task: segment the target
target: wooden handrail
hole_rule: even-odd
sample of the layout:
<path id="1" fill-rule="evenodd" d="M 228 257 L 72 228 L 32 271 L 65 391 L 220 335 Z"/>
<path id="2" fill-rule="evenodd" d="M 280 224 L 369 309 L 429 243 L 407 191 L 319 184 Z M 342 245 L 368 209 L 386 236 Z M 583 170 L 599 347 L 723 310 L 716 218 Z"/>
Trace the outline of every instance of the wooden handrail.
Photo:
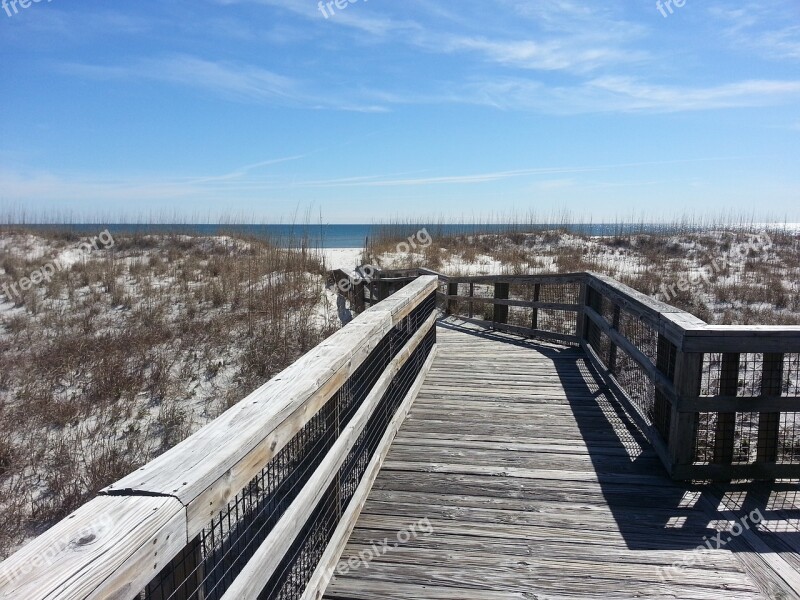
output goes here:
<path id="1" fill-rule="evenodd" d="M 437 277 L 423 275 L 389 298 L 364 313 L 208 425 L 150 463 L 103 490 L 99 496 L 42 535 L 0 565 L 0 598 L 48 599 L 113 598 L 132 600 L 158 575 L 181 558 L 181 575 L 200 568 L 192 558 L 196 547 L 193 541 L 262 471 L 331 400 L 367 361 L 386 353 L 378 348 L 402 326 L 408 340 L 402 348 L 391 348 L 393 358 L 387 363 L 378 362 L 382 371 L 353 418 L 337 432 L 328 455 L 324 456 L 267 538 L 265 552 L 279 559 L 300 530 L 319 496 L 319 485 L 331 482 L 335 469 L 352 449 L 364 427 L 399 372 L 408 365 L 416 379 L 398 408 L 392 428 L 407 410 L 436 350 L 422 344 L 433 333 L 436 314 L 432 311 L 405 322 L 427 304 L 437 286 Z M 270 573 L 261 568 L 257 573 L 246 571 L 236 578 L 237 588 L 261 591 Z M 372 486 L 367 472 L 362 476 L 360 488 Z M 423 349 L 428 353 L 406 364 Z M 389 428 L 374 435 L 388 436 Z M 316 576 L 318 584 L 327 580 Z M 322 571 L 331 565 L 318 565 Z"/>

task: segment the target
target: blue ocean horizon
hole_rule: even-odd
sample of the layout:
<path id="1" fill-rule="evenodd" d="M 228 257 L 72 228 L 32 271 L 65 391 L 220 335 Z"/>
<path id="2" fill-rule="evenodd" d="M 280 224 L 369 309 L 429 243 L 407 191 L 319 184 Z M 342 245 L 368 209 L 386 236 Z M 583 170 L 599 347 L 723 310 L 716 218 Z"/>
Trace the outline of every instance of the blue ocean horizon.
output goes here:
<path id="1" fill-rule="evenodd" d="M 303 241 L 310 247 L 329 249 L 346 248 L 364 248 L 369 238 L 379 234 L 389 234 L 400 241 L 425 227 L 431 237 L 458 234 L 524 233 L 551 230 L 564 230 L 578 234 L 594 236 L 609 236 L 636 233 L 664 233 L 674 229 L 675 225 L 634 223 L 564 224 L 366 224 L 314 224 L 310 225 L 264 224 L 81 224 L 33 224 L 24 226 L 33 229 L 55 230 L 66 230 L 83 235 L 95 235 L 107 229 L 111 234 L 182 234 L 215 236 L 230 234 L 250 236 L 270 240 L 283 247 L 297 246 Z"/>

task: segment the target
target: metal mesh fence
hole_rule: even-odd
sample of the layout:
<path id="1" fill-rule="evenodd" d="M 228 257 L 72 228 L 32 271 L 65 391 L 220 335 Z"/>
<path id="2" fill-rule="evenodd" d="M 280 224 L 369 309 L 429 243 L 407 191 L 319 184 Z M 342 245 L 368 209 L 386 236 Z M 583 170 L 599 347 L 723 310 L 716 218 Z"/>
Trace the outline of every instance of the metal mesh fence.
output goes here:
<path id="1" fill-rule="evenodd" d="M 656 415 L 656 393 L 655 386 L 647 372 L 622 349 L 618 348 L 615 367 L 613 372 L 617 380 L 633 403 L 637 406 L 640 412 L 652 424 L 661 423 L 666 416 L 662 412 Z M 660 427 L 664 427 L 663 422 Z"/>
<path id="2" fill-rule="evenodd" d="M 538 309 L 538 329 L 545 331 L 550 332 L 568 335 L 576 335 L 577 317 L 577 313 L 571 311 L 567 311 L 548 309 Z"/>
<path id="3" fill-rule="evenodd" d="M 500 321 L 517 327 L 573 336 L 577 333 L 577 306 L 580 300 L 581 284 L 560 284 L 523 282 L 508 284 L 508 300 L 520 302 L 536 302 L 556 304 L 576 305 L 576 310 L 562 310 L 547 308 L 537 308 L 530 306 L 507 306 L 507 317 Z M 470 302 L 470 293 L 472 298 L 495 298 L 495 284 L 459 283 L 454 285 L 459 295 L 459 300 L 449 300 L 449 314 L 487 321 L 497 321 L 494 304 L 482 302 Z"/>
<path id="4" fill-rule="evenodd" d="M 390 423 L 419 373 L 435 341 L 435 331 L 431 330 L 398 373 L 383 396 L 340 470 L 338 476 L 316 508 L 313 515 L 284 558 L 280 567 L 259 595 L 259 600 L 292 600 L 300 598 L 334 532 L 343 512 L 351 500 Z"/>
<path id="5" fill-rule="evenodd" d="M 658 391 L 650 374 L 622 348 L 616 346 L 602 329 L 591 320 L 587 320 L 586 336 L 589 345 L 608 369 L 647 422 L 653 425 L 665 441 L 669 437 L 671 422 L 670 404 L 666 397 Z M 664 338 L 660 338 L 658 332 L 647 323 L 622 309 L 589 285 L 587 291 L 587 305 L 593 309 L 622 336 L 628 340 L 671 380 L 674 376 L 676 348 Z"/>
<path id="6" fill-rule="evenodd" d="M 788 397 L 800 397 L 800 353 L 788 353 L 784 355 L 782 386 L 782 390 L 781 395 Z"/>
<path id="7" fill-rule="evenodd" d="M 386 368 L 436 308 L 436 293 L 429 296 L 384 337 L 338 391 L 267 464 L 202 531 L 137 597 L 146 600 L 217 600 L 221 598 L 303 488 L 337 439 L 342 429 L 355 415 Z M 338 522 L 338 516 L 351 498 L 374 450 L 386 426 L 421 369 L 435 341 L 434 327 L 394 378 L 341 472 L 288 552 L 267 588 L 265 598 L 299 598 Z"/>
<path id="8" fill-rule="evenodd" d="M 706 412 L 699 415 L 695 457 L 695 462 L 701 464 L 749 464 L 760 463 L 793 464 L 800 462 L 800 425 L 797 421 L 798 412 Z M 746 397 L 751 398 L 774 396 L 797 397 L 797 354 L 773 355 L 758 353 L 708 353 L 704 355 L 700 396 Z"/>
<path id="9" fill-rule="evenodd" d="M 621 335 L 630 341 L 640 351 L 652 361 L 653 365 L 657 365 L 658 351 L 658 332 L 645 322 L 624 311 L 620 312 L 618 329 Z"/>

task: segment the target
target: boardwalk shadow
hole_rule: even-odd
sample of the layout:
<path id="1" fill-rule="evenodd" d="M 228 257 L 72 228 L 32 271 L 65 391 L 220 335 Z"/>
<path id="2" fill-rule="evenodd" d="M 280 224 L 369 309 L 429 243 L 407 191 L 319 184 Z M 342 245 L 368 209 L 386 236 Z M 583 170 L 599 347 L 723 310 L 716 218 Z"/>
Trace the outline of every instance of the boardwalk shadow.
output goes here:
<path id="1" fill-rule="evenodd" d="M 723 547 L 734 552 L 784 553 L 797 554 L 800 547 L 800 487 L 794 483 L 756 483 L 696 484 L 672 481 L 643 434 L 636 426 L 620 402 L 580 349 L 538 342 L 494 331 L 480 330 L 471 326 L 445 321 L 440 326 L 485 339 L 534 350 L 552 360 L 592 465 L 600 491 L 628 548 L 632 550 L 681 550 L 689 552 L 706 543 L 715 546 L 719 526 L 747 520 L 754 535 L 747 533 L 729 540 Z"/>

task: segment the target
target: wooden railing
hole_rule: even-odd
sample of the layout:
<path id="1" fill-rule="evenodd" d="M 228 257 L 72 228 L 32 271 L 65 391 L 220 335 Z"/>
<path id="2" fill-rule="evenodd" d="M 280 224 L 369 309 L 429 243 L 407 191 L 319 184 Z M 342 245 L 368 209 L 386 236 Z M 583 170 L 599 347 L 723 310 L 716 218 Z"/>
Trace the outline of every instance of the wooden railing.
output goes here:
<path id="1" fill-rule="evenodd" d="M 381 289 L 397 289 L 421 273 L 439 276 L 439 303 L 446 313 L 487 328 L 511 332 L 539 339 L 581 346 L 599 372 L 617 392 L 637 425 L 644 431 L 672 478 L 683 480 L 706 480 L 800 478 L 800 326 L 712 326 L 680 309 L 655 300 L 608 277 L 592 273 L 557 275 L 450 277 L 425 270 L 379 272 L 368 288 L 372 301 L 379 301 Z"/>
<path id="2" fill-rule="evenodd" d="M 147 465 L 118 482 L 0 565 L 0 597 L 18 600 L 65 599 L 237 600 L 271 598 L 318 598 L 325 587 L 391 443 L 405 417 L 435 354 L 436 276 L 422 276 L 365 313 L 203 429 Z"/>

